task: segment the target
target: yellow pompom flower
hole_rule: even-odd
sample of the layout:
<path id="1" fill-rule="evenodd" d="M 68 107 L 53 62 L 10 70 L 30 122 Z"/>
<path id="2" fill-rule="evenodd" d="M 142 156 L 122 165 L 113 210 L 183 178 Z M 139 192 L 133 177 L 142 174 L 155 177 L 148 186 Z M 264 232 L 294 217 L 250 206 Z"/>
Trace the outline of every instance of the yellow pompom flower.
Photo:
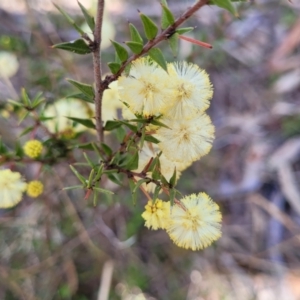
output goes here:
<path id="1" fill-rule="evenodd" d="M 214 241 L 215 241 L 221 237 L 221 224 L 222 217 L 217 204 L 211 200 L 207 194 L 203 193 L 199 193 L 198 195 L 194 194 L 185 197 L 181 200 L 181 204 L 177 204 L 175 203 L 171 210 L 170 221 L 166 229 L 170 237 L 177 246 L 187 249 L 197 250 L 202 249 L 210 245 Z"/>
<path id="2" fill-rule="evenodd" d="M 3 169 L 5 170 L 0 170 L 0 208 L 9 208 L 14 206 L 19 203 L 22 199 L 22 195 L 23 193 L 26 189 L 27 185 L 23 180 L 20 173 L 18 172 L 12 172 L 12 171 L 8 169 Z"/>
<path id="3" fill-rule="evenodd" d="M 168 101 L 171 96 L 172 90 L 170 87 L 170 79 L 167 73 L 153 61 L 146 57 L 135 60 L 132 64 L 129 76 L 120 76 L 118 80 L 119 94 L 122 101 L 127 103 L 133 113 L 141 114 L 146 117 L 152 116 L 156 116 L 163 113 Z"/>
<path id="4" fill-rule="evenodd" d="M 35 198 L 39 196 L 43 193 L 44 186 L 43 185 L 40 181 L 34 180 L 36 181 L 31 181 L 28 183 L 27 190 L 27 195 L 33 198 Z"/>
<path id="5" fill-rule="evenodd" d="M 184 62 L 175 62 L 168 65 L 168 71 L 170 75 L 170 83 L 175 92 L 173 97 L 170 99 L 168 108 L 164 114 L 167 118 L 178 119 L 189 119 L 206 110 L 209 106 L 213 93 L 212 85 L 209 79 L 209 77 L 205 70 L 199 68 L 197 65 L 183 61 Z"/>
<path id="6" fill-rule="evenodd" d="M 36 158 L 41 154 L 43 147 L 42 143 L 40 141 L 36 140 L 31 140 L 26 142 L 23 148 L 26 155 L 30 157 L 31 158 Z"/>
<path id="7" fill-rule="evenodd" d="M 214 128 L 208 115 L 204 114 L 201 114 L 189 120 L 183 119 L 176 120 L 168 119 L 161 119 L 162 122 L 170 128 L 160 127 L 157 131 L 157 137 L 160 141 L 158 146 L 167 158 L 172 161 L 190 163 L 199 159 L 210 151 L 214 137 Z"/>
<path id="8" fill-rule="evenodd" d="M 145 226 L 150 229 L 152 228 L 154 230 L 161 229 L 165 229 L 168 224 L 169 220 L 170 210 L 170 202 L 166 202 L 159 199 L 155 201 L 149 200 L 142 215 L 146 222 L 145 221 Z"/>
<path id="9" fill-rule="evenodd" d="M 92 110 L 87 103 L 82 101 L 78 99 L 68 98 L 63 98 L 46 107 L 44 111 L 44 117 L 53 118 L 45 121 L 44 122 L 45 125 L 51 133 L 58 133 L 62 136 L 66 138 L 72 138 L 76 133 L 81 132 L 88 129 L 83 125 L 75 122 L 67 117 L 86 119 L 91 118 L 92 114 Z"/>

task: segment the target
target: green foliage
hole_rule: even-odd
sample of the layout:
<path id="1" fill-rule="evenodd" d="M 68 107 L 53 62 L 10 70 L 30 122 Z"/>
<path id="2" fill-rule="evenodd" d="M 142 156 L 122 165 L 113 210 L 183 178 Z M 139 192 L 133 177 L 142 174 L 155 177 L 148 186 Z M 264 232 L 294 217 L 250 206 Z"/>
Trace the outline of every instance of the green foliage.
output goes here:
<path id="1" fill-rule="evenodd" d="M 159 48 L 151 48 L 148 53 L 151 58 L 156 62 L 166 71 L 167 71 L 167 65 L 166 61 L 162 52 Z"/>
<path id="2" fill-rule="evenodd" d="M 154 22 L 153 20 L 152 20 L 147 16 L 141 13 L 140 12 L 140 17 L 142 22 L 145 34 L 148 40 L 151 40 L 155 38 L 158 32 L 158 28 Z"/>
<path id="3" fill-rule="evenodd" d="M 93 100 L 94 98 L 94 90 L 92 86 L 87 84 L 82 83 L 71 79 L 67 79 L 67 81 L 73 85 L 78 89 L 85 95 L 90 99 Z"/>
<path id="4" fill-rule="evenodd" d="M 125 47 L 124 47 L 119 43 L 115 41 L 111 41 L 115 49 L 117 55 L 121 62 L 123 62 L 127 60 L 128 58 L 128 53 Z"/>
<path id="5" fill-rule="evenodd" d="M 128 41 L 129 42 L 125 42 L 128 47 L 129 47 L 132 52 L 136 54 L 140 54 L 143 48 L 143 44 L 139 43 L 140 42 L 136 42 Z"/>
<path id="6" fill-rule="evenodd" d="M 131 23 L 129 23 L 130 34 L 132 41 L 140 44 L 143 44 L 143 40 L 139 32 L 135 26 Z"/>
<path id="7" fill-rule="evenodd" d="M 95 22 L 93 17 L 92 17 L 84 6 L 78 1 L 77 1 L 80 7 L 86 21 L 91 30 L 94 31 L 95 26 Z"/>
<path id="8" fill-rule="evenodd" d="M 233 5 L 231 0 L 210 0 L 210 4 L 214 4 L 214 5 L 218 6 L 227 10 L 232 14 L 235 16 L 239 16 L 238 15 L 234 6 L 235 5 Z"/>
<path id="9" fill-rule="evenodd" d="M 87 45 L 85 41 L 81 39 L 77 39 L 76 41 L 70 42 L 61 43 L 53 45 L 52 48 L 55 48 L 64 50 L 72 52 L 78 54 L 84 55 L 92 52 L 90 47 Z"/>
<path id="10" fill-rule="evenodd" d="M 109 62 L 108 65 L 109 68 L 112 73 L 112 74 L 116 74 L 120 69 L 121 68 L 121 64 L 116 62 Z"/>
<path id="11" fill-rule="evenodd" d="M 161 28 L 164 29 L 165 29 L 171 25 L 173 25 L 175 21 L 174 15 L 172 13 L 166 5 L 162 4 L 162 9 L 163 9 L 162 13 L 161 22 Z"/>

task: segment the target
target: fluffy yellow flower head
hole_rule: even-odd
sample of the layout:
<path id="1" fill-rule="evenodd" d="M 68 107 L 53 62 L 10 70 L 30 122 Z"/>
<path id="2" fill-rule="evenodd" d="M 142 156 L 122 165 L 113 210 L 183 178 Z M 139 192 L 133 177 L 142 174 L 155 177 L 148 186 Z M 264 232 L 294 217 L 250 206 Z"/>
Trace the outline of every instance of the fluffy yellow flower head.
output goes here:
<path id="1" fill-rule="evenodd" d="M 27 185 L 23 180 L 20 173 L 16 172 L 12 172 L 11 170 L 7 169 L 3 170 L 0 170 L 0 208 L 9 208 L 14 206 L 19 203 L 22 199 L 22 195 L 23 193 L 26 189 Z"/>
<path id="2" fill-rule="evenodd" d="M 154 202 L 151 200 L 149 200 L 142 215 L 146 222 L 145 221 L 145 226 L 150 229 L 152 227 L 153 230 L 161 229 L 165 229 L 168 224 L 169 220 L 170 210 L 170 202 L 166 202 L 159 199 L 158 199 Z"/>
<path id="3" fill-rule="evenodd" d="M 41 154 L 43 147 L 42 143 L 40 141 L 36 140 L 31 140 L 26 142 L 23 148 L 26 155 L 32 158 L 36 158 Z"/>
<path id="4" fill-rule="evenodd" d="M 186 197 L 181 200 L 182 206 L 178 204 L 174 204 L 171 211 L 170 220 L 171 220 L 166 229 L 170 237 L 177 246 L 187 249 L 197 250 L 202 249 L 210 245 L 214 241 L 215 241 L 221 237 L 221 223 L 222 217 L 217 204 L 211 200 L 207 194 L 203 193 L 199 193 L 198 195 L 192 194 Z"/>
<path id="5" fill-rule="evenodd" d="M 189 163 L 199 159 L 210 151 L 214 137 L 214 128 L 208 115 L 204 114 L 201 114 L 189 120 L 183 119 L 176 120 L 168 119 L 162 119 L 162 122 L 170 128 L 160 127 L 157 131 L 157 137 L 160 141 L 158 146 L 167 158 L 172 161 Z"/>
<path id="6" fill-rule="evenodd" d="M 47 106 L 44 112 L 45 117 L 53 118 L 53 119 L 45 121 L 45 125 L 51 133 L 59 133 L 63 136 L 67 138 L 72 137 L 75 133 L 86 130 L 88 129 L 85 126 L 78 123 L 75 123 L 71 120 L 67 118 L 69 117 L 86 119 L 90 118 L 92 113 L 91 110 L 87 104 L 77 99 L 69 98 L 65 98 L 55 102 L 51 105 Z"/>
<path id="7" fill-rule="evenodd" d="M 170 79 L 167 73 L 153 61 L 148 58 L 139 58 L 132 63 L 129 76 L 121 76 L 118 81 L 119 89 L 119 93 L 122 101 L 128 104 L 132 112 L 144 115 L 146 117 L 159 115 L 163 113 L 168 101 L 171 96 L 170 94 L 172 91 L 170 88 Z"/>
<path id="8" fill-rule="evenodd" d="M 14 54 L 6 51 L 0 51 L 0 78 L 9 78 L 15 75 L 17 72 L 19 68 L 19 64 L 17 58 L 18 57 Z"/>
<path id="9" fill-rule="evenodd" d="M 118 88 L 118 81 L 114 81 L 109 84 L 108 89 L 105 90 L 103 95 L 102 104 L 102 120 L 105 124 L 108 120 L 111 120 L 118 119 L 117 110 L 118 109 L 122 109 L 123 105 L 123 104 L 120 100 L 120 98 Z M 90 107 L 94 113 L 95 108 L 95 104 L 91 104 Z"/>
<path id="10" fill-rule="evenodd" d="M 40 181 L 34 180 L 36 181 L 31 181 L 28 183 L 27 190 L 27 195 L 33 198 L 35 198 L 42 194 L 43 192 L 44 187 L 42 183 Z"/>
<path id="11" fill-rule="evenodd" d="M 168 71 L 170 75 L 170 83 L 175 92 L 174 97 L 169 102 L 169 106 L 164 115 L 169 118 L 178 119 L 188 119 L 206 110 L 209 106 L 213 93 L 212 85 L 209 79 L 209 77 L 205 70 L 200 69 L 197 65 L 185 62 L 175 62 L 168 65 Z"/>

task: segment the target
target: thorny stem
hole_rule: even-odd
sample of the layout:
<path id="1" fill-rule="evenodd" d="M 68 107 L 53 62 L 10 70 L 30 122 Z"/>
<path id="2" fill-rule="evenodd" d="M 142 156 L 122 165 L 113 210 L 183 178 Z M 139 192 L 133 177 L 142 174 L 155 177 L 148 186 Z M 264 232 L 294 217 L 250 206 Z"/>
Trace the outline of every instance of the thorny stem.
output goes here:
<path id="1" fill-rule="evenodd" d="M 192 6 L 176 20 L 173 24 L 168 27 L 163 31 L 155 38 L 152 40 L 148 41 L 141 51 L 141 53 L 133 55 L 122 64 L 120 69 L 117 73 L 113 75 L 107 76 L 103 83 L 103 88 L 106 89 L 110 83 L 116 80 L 122 73 L 125 70 L 126 66 L 130 64 L 131 62 L 145 54 L 151 49 L 159 43 L 164 40 L 168 39 L 174 33 L 176 29 L 202 7 L 208 4 L 209 0 L 202 0 L 198 1 Z"/>
<path id="2" fill-rule="evenodd" d="M 99 141 L 101 144 L 104 140 L 103 128 L 102 119 L 102 101 L 104 89 L 102 82 L 101 67 L 101 54 L 100 49 L 102 37 L 102 26 L 103 20 L 104 4 L 105 0 L 98 0 L 97 12 L 94 32 L 94 36 L 93 59 L 94 70 L 95 90 L 95 110 L 96 128 L 98 136 Z"/>

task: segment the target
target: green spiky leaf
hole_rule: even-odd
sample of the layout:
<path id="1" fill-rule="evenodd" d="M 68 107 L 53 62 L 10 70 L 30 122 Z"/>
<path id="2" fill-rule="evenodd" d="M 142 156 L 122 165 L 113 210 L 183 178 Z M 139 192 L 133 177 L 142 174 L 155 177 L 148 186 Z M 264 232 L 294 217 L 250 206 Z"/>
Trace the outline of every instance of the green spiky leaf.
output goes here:
<path id="1" fill-rule="evenodd" d="M 166 61 L 162 52 L 159 48 L 151 48 L 148 53 L 151 58 L 167 72 L 167 65 Z"/>
<path id="2" fill-rule="evenodd" d="M 174 56 L 175 57 L 177 56 L 178 50 L 178 38 L 179 40 L 178 35 L 180 34 L 176 33 L 172 35 L 168 40 L 169 45 Z"/>
<path id="3" fill-rule="evenodd" d="M 166 5 L 162 5 L 162 9 L 163 9 L 162 13 L 161 22 L 161 28 L 164 29 L 165 29 L 171 25 L 174 24 L 175 20 L 174 16 L 167 6 Z"/>
<path id="4" fill-rule="evenodd" d="M 176 29 L 176 33 L 178 33 L 179 35 L 183 35 L 182 34 L 190 32 L 196 28 L 192 27 L 186 27 L 184 28 L 180 28 Z"/>
<path id="5" fill-rule="evenodd" d="M 94 99 L 94 90 L 92 86 L 87 84 L 82 83 L 71 79 L 67 79 L 67 81 L 73 85 L 78 89 L 84 94 L 89 97 L 89 98 Z"/>
<path id="6" fill-rule="evenodd" d="M 85 119 L 70 117 L 66 117 L 69 119 L 73 121 L 81 124 L 87 127 L 88 128 L 96 129 L 96 127 L 94 123 L 89 119 Z"/>
<path id="7" fill-rule="evenodd" d="M 119 43 L 115 41 L 111 40 L 112 43 L 115 49 L 116 53 L 120 60 L 122 62 L 126 61 L 128 58 L 128 53 L 125 47 L 124 47 Z"/>
<path id="8" fill-rule="evenodd" d="M 140 17 L 143 25 L 145 34 L 148 40 L 151 40 L 155 38 L 158 32 L 158 28 L 154 22 L 147 16 L 141 13 L 140 12 Z"/>
<path id="9" fill-rule="evenodd" d="M 217 6 L 225 9 L 235 16 L 237 17 L 238 15 L 236 10 L 234 6 L 230 0 L 212 0 L 208 3 L 211 4 L 213 4 Z"/>
<path id="10" fill-rule="evenodd" d="M 80 33 L 80 35 L 83 35 L 84 33 L 83 31 L 74 21 L 64 10 L 54 3 L 53 3 L 54 5 L 66 19 L 75 29 L 76 31 Z"/>
<path id="11" fill-rule="evenodd" d="M 89 13 L 85 7 L 78 1 L 77 1 L 83 13 L 85 19 L 88 25 L 92 31 L 94 31 L 95 23 L 94 19 Z"/>
<path id="12" fill-rule="evenodd" d="M 142 44 L 143 44 L 143 40 L 139 32 L 135 26 L 131 23 L 129 23 L 130 34 L 131 38 L 132 41 L 135 42 Z"/>
<path id="13" fill-rule="evenodd" d="M 115 74 L 119 71 L 121 67 L 120 63 L 114 62 L 110 62 L 107 64 L 112 73 Z"/>
<path id="14" fill-rule="evenodd" d="M 140 44 L 142 43 L 129 41 L 124 43 L 129 47 L 132 52 L 136 54 L 140 54 L 143 49 L 143 44 Z"/>
<path id="15" fill-rule="evenodd" d="M 121 126 L 122 124 L 122 123 L 118 121 L 114 121 L 108 120 L 110 121 L 107 121 L 104 127 L 104 130 L 107 131 L 111 131 Z"/>
<path id="16" fill-rule="evenodd" d="M 60 49 L 78 54 L 82 55 L 87 54 L 92 52 L 92 51 L 89 46 L 85 43 L 85 41 L 81 39 L 77 39 L 77 40 L 70 42 L 61 43 L 53 45 L 52 48 Z"/>

